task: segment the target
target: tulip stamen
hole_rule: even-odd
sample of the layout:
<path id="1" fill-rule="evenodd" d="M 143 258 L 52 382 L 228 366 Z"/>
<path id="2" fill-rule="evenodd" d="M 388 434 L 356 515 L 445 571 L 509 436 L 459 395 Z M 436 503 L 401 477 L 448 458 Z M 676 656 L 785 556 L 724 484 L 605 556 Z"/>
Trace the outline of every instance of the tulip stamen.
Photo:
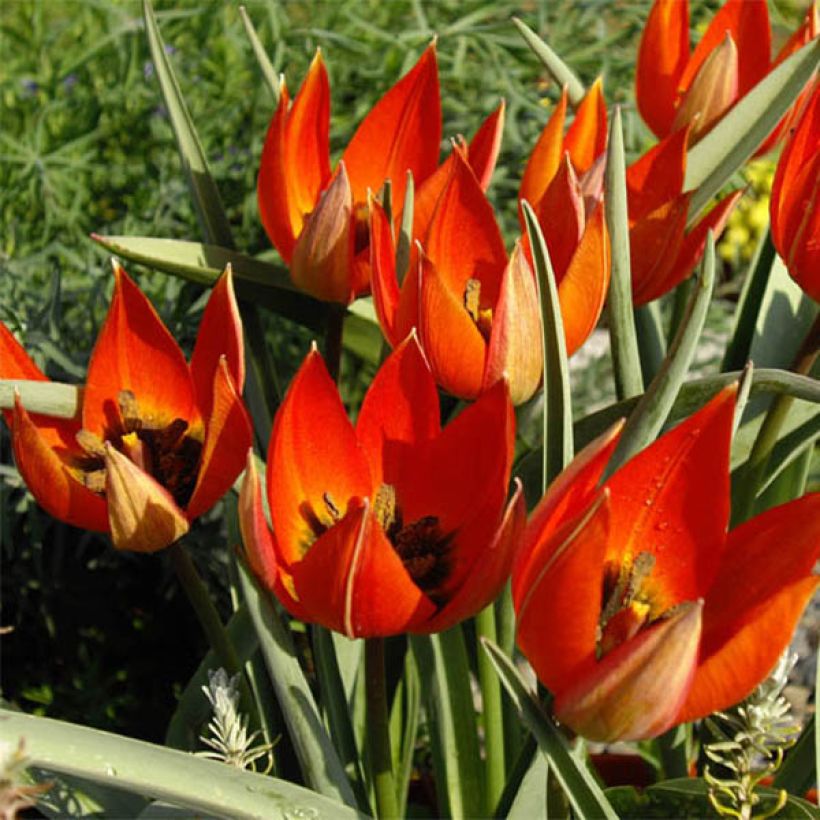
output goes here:
<path id="1" fill-rule="evenodd" d="M 465 308 L 486 341 L 489 341 L 492 323 L 492 310 L 489 308 L 482 308 L 480 303 L 481 289 L 481 282 L 477 279 L 472 278 L 467 281 L 464 294 L 464 304 Z"/>
<path id="2" fill-rule="evenodd" d="M 171 493 L 176 503 L 183 507 L 188 503 L 195 487 L 199 469 L 202 443 L 188 432 L 188 422 L 177 417 L 168 424 L 158 426 L 141 413 L 136 396 L 129 390 L 121 390 L 116 397 L 120 418 L 105 434 L 105 439 L 83 428 L 76 433 L 76 441 L 85 453 L 75 459 L 75 468 L 82 483 L 97 494 L 104 495 L 106 486 L 105 441 L 121 452 Z"/>

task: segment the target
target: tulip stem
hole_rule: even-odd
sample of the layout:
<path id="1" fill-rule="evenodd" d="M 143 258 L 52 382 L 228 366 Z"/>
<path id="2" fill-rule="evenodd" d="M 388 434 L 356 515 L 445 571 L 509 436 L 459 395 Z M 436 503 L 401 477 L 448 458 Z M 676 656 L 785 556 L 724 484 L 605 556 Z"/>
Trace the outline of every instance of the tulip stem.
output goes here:
<path id="1" fill-rule="evenodd" d="M 760 487 L 763 481 L 774 447 L 777 442 L 781 428 L 786 419 L 794 401 L 794 396 L 787 394 L 781 394 L 773 402 L 763 421 L 753 445 L 744 470 L 743 494 L 733 516 L 733 525 L 739 524 L 752 516 Z M 792 370 L 798 374 L 807 375 L 812 369 L 820 351 L 820 315 L 819 313 L 798 352 Z"/>
<path id="2" fill-rule="evenodd" d="M 504 728 L 501 693 L 501 683 L 489 657 L 479 646 L 477 654 L 479 679 L 482 698 L 486 761 L 485 798 L 485 811 L 489 815 L 497 804 L 503 791 L 505 782 L 505 757 Z M 495 607 L 492 602 L 476 615 L 475 625 L 478 638 L 485 637 L 493 642 L 497 642 Z"/>
<path id="3" fill-rule="evenodd" d="M 370 638 L 365 641 L 365 666 L 367 725 L 366 731 L 367 749 L 376 801 L 376 813 L 379 820 L 398 817 L 399 813 L 392 766 L 392 754 L 389 734 L 388 709 L 386 686 L 384 638 Z"/>

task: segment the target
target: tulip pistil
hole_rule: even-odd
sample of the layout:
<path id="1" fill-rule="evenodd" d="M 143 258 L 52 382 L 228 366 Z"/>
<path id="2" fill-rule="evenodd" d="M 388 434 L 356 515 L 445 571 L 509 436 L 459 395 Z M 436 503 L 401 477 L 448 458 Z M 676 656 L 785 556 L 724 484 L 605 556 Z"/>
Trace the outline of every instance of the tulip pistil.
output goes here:
<path id="1" fill-rule="evenodd" d="M 414 583 L 435 603 L 439 605 L 444 602 L 443 586 L 451 571 L 450 549 L 453 535 L 442 533 L 438 516 L 425 516 L 405 525 L 402 513 L 397 504 L 395 489 L 392 485 L 383 483 L 376 494 L 374 501 L 374 515 L 384 531 Z"/>
<path id="2" fill-rule="evenodd" d="M 477 279 L 472 278 L 467 281 L 464 294 L 464 306 L 468 313 L 475 323 L 478 329 L 486 341 L 489 341 L 492 323 L 492 309 L 488 308 L 482 308 L 480 303 L 481 291 L 481 282 Z"/>
<path id="3" fill-rule="evenodd" d="M 121 390 L 117 397 L 119 417 L 106 431 L 105 440 L 125 455 L 169 492 L 180 507 L 187 505 L 195 487 L 203 443 L 188 433 L 188 421 L 178 418 L 163 426 L 141 413 L 137 399 L 131 390 Z M 85 453 L 74 462 L 81 480 L 92 491 L 101 495 L 106 492 L 105 443 L 98 435 L 82 428 L 76 435 L 77 442 Z"/>

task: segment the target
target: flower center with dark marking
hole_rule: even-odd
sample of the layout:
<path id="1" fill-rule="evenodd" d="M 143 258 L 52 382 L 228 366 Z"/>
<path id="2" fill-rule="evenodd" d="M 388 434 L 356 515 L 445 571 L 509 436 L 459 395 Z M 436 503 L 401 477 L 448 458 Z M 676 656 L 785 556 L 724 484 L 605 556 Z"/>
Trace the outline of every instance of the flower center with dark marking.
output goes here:
<path id="1" fill-rule="evenodd" d="M 485 341 L 489 341 L 492 324 L 492 309 L 490 308 L 481 306 L 481 281 L 472 278 L 467 281 L 463 298 L 465 309 L 472 319 Z"/>
<path id="2" fill-rule="evenodd" d="M 125 455 L 169 492 L 180 507 L 184 508 L 190 500 L 199 471 L 202 442 L 189 433 L 187 420 L 176 418 L 168 424 L 161 425 L 141 412 L 135 394 L 128 390 L 121 390 L 117 397 L 118 419 L 105 431 L 105 440 Z M 106 480 L 104 440 L 88 430 L 82 429 L 75 436 L 84 453 L 76 458 L 73 466 L 83 483 L 96 494 L 104 495 Z"/>
<path id="3" fill-rule="evenodd" d="M 446 598 L 443 587 L 452 569 L 451 546 L 454 535 L 442 533 L 439 519 L 435 516 L 424 516 L 413 522 L 405 523 L 401 510 L 397 504 L 393 485 L 385 484 L 379 488 L 374 501 L 374 516 L 381 526 L 414 583 L 437 605 L 442 605 Z"/>
<path id="4" fill-rule="evenodd" d="M 655 565 L 655 557 L 649 552 L 640 552 L 632 558 L 627 558 L 619 565 L 612 563 L 606 566 L 602 588 L 602 607 L 598 626 L 596 646 L 596 657 L 600 659 L 617 647 L 634 637 L 643 629 L 661 618 L 669 616 L 669 612 L 660 612 L 653 598 L 650 579 Z"/>

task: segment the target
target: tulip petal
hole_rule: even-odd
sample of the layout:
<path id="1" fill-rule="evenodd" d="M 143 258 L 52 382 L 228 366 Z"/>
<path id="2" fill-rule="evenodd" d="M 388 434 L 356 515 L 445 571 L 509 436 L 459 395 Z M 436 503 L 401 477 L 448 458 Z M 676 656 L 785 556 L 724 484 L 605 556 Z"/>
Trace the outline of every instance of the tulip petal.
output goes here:
<path id="1" fill-rule="evenodd" d="M 497 597 L 508 576 L 514 553 L 518 545 L 526 523 L 526 507 L 520 481 L 516 480 L 513 496 L 507 506 L 500 524 L 489 540 L 485 549 L 476 552 L 476 559 L 471 570 L 466 576 L 464 582 L 455 592 L 453 596 L 431 620 L 424 623 L 418 631 L 431 633 L 445 630 L 480 611 Z"/>
<path id="2" fill-rule="evenodd" d="M 558 694 L 574 680 L 593 669 L 595 664 L 596 637 L 599 625 L 603 579 L 603 561 L 607 548 L 610 507 L 608 493 L 604 491 L 598 493 L 581 513 L 548 532 L 548 540 L 539 551 L 544 559 L 532 566 L 526 585 L 519 588 L 519 599 L 516 603 L 516 637 L 517 643 L 540 679 L 553 693 Z"/>
<path id="3" fill-rule="evenodd" d="M 369 203 L 370 258 L 371 274 L 371 285 L 374 307 L 382 330 L 391 347 L 396 347 L 401 340 L 396 333 L 396 319 L 400 294 L 395 262 L 395 250 L 389 221 L 381 204 L 371 196 Z"/>
<path id="4" fill-rule="evenodd" d="M 738 57 L 738 91 L 740 96 L 744 95 L 766 75 L 770 68 L 771 34 L 767 3 L 744 0 L 728 0 L 717 12 L 695 49 L 680 80 L 679 87 L 682 91 L 688 89 L 710 54 L 722 44 L 728 32 L 737 45 Z"/>
<path id="5" fill-rule="evenodd" d="M 641 552 L 654 556 L 655 565 L 643 588 L 651 595 L 653 606 L 662 612 L 682 601 L 702 598 L 710 587 L 723 557 L 728 514 L 729 482 L 729 454 L 738 384 L 732 384 L 721 391 L 700 410 L 640 452 L 616 472 L 606 483 L 612 494 L 610 550 L 605 558 L 618 567 Z"/>
<path id="6" fill-rule="evenodd" d="M 820 554 L 820 493 L 814 493 L 767 511 L 730 532 L 719 574 L 707 595 L 704 613 L 703 635 L 699 665 L 691 692 L 681 712 L 681 720 L 691 720 L 730 706 L 748 695 L 769 673 L 789 642 L 796 625 L 818 582 L 812 570 Z"/>
<path id="7" fill-rule="evenodd" d="M 443 279 L 443 274 L 427 257 L 421 257 L 420 262 L 421 287 L 419 313 L 419 337 L 437 383 L 453 395 L 466 399 L 473 399 L 478 395 L 482 387 L 487 345 L 477 326 L 467 311 L 462 296 L 456 295 Z M 404 287 L 412 284 L 409 280 Z"/>
<path id="8" fill-rule="evenodd" d="M 331 503 L 343 517 L 350 499 L 370 497 L 372 484 L 367 463 L 346 413 L 337 389 L 330 377 L 318 351 L 314 347 L 308 355 L 296 375 L 275 419 L 267 460 L 267 484 L 272 523 L 280 549 L 281 560 L 287 570 L 309 550 L 318 533 L 311 527 L 312 515 L 326 526 L 332 524 Z"/>
<path id="9" fill-rule="evenodd" d="M 589 89 L 577 109 L 575 117 L 566 135 L 564 142 L 564 150 L 568 151 L 576 171 L 581 176 L 590 169 L 597 158 L 605 152 L 607 140 L 607 120 L 606 105 L 603 94 L 603 83 L 599 76 Z"/>
<path id="10" fill-rule="evenodd" d="M 290 262 L 296 240 L 302 231 L 304 217 L 313 210 L 323 189 L 330 178 L 329 143 L 330 93 L 326 69 L 318 51 L 291 107 L 286 87 L 282 84 L 278 106 L 268 130 L 261 158 L 257 190 L 260 215 L 267 234 L 285 261 Z"/>
<path id="11" fill-rule="evenodd" d="M 654 146 L 629 167 L 626 173 L 629 217 L 632 222 L 638 221 L 667 203 L 679 197 L 683 189 L 686 166 L 686 150 L 688 139 L 688 129 L 684 128 L 677 131 Z"/>
<path id="12" fill-rule="evenodd" d="M 213 288 L 201 320 L 190 364 L 190 370 L 196 391 L 198 407 L 204 419 L 210 416 L 213 397 L 213 386 L 221 356 L 225 356 L 230 374 L 237 391 L 241 392 L 244 385 L 245 369 L 241 319 L 235 297 L 231 270 L 229 265 Z"/>
<path id="13" fill-rule="evenodd" d="M 357 419 L 356 435 L 368 459 L 374 487 L 385 482 L 392 485 L 403 472 L 408 457 L 413 458 L 418 445 L 432 440 L 440 432 L 439 403 L 436 385 L 415 335 L 411 334 L 385 361 L 377 373 L 366 393 Z"/>
<path id="14" fill-rule="evenodd" d="M 246 557 L 253 572 L 266 589 L 272 590 L 292 615 L 306 621 L 308 617 L 299 601 L 291 593 L 292 583 L 283 583 L 283 574 L 277 560 L 277 543 L 270 530 L 264 512 L 262 497 L 262 490 L 252 450 L 249 449 L 246 469 L 241 488 L 237 510 L 240 529 Z"/>
<path id="15" fill-rule="evenodd" d="M 558 693 L 554 706 L 556 717 L 586 738 L 600 742 L 613 742 L 617 740 L 638 740 L 657 736 L 676 723 L 676 716 L 689 690 L 695 669 L 701 628 L 702 602 L 682 604 L 673 615 L 642 632 L 604 657 L 591 672 L 581 678 L 568 689 Z"/>
<path id="16" fill-rule="evenodd" d="M 53 517 L 83 529 L 104 532 L 108 530 L 108 522 L 105 500 L 82 484 L 53 448 L 51 437 L 44 435 L 23 407 L 18 397 L 13 411 L 12 434 L 12 444 L 17 467 L 29 490 L 40 505 Z"/>
<path id="17" fill-rule="evenodd" d="M 669 133 L 674 118 L 680 80 L 689 57 L 689 11 L 688 0 L 655 0 L 644 28 L 639 47 L 636 71 L 636 99 L 641 116 L 657 136 L 662 137 Z"/>
<path id="18" fill-rule="evenodd" d="M 114 262 L 115 285 L 113 297 L 106 319 L 97 339 L 89 365 L 82 412 L 83 427 L 102 438 L 106 438 L 106 430 L 120 426 L 117 398 L 122 390 L 131 390 L 135 396 L 143 418 L 150 419 L 156 427 L 167 425 L 177 418 L 198 424 L 194 388 L 187 363 L 176 342 L 160 319 L 150 302 L 120 266 Z"/>
<path id="19" fill-rule="evenodd" d="M 557 172 L 564 152 L 564 127 L 567 105 L 567 92 L 565 88 L 558 102 L 529 157 L 520 185 L 518 199 L 527 201 L 534 207 L 538 206 L 548 186 Z"/>
<path id="20" fill-rule="evenodd" d="M 435 42 L 425 50 L 415 66 L 384 95 L 363 120 L 341 157 L 348 170 L 354 202 L 366 202 L 367 190 L 378 191 L 386 179 L 391 179 L 394 202 L 402 202 L 406 183 L 406 172 L 410 170 L 418 186 L 437 168 L 441 137 L 441 111 Z"/>
<path id="21" fill-rule="evenodd" d="M 188 520 L 167 491 L 126 456 L 105 442 L 106 494 L 110 531 L 113 544 L 116 549 L 150 553 L 165 548 L 183 536 L 189 529 Z"/>
<path id="22" fill-rule="evenodd" d="M 500 149 L 505 119 L 505 101 L 502 99 L 499 105 L 483 122 L 470 142 L 467 154 L 468 161 L 481 187 L 484 191 L 488 189 L 497 160 Z"/>
<path id="23" fill-rule="evenodd" d="M 510 396 L 514 405 L 521 404 L 533 395 L 541 380 L 543 367 L 543 357 L 540 349 L 541 327 L 540 311 L 534 274 L 521 247 L 517 242 L 502 278 L 501 288 L 494 312 L 483 380 L 485 390 L 506 375 L 510 390 Z"/>
<path id="24" fill-rule="evenodd" d="M 591 504 L 599 482 L 619 440 L 623 424 L 621 420 L 584 447 L 551 484 L 530 515 L 529 522 L 515 559 L 512 576 L 512 591 L 514 606 L 518 609 L 527 588 L 533 583 L 535 574 L 550 560 L 551 552 L 543 550 L 546 545 L 555 549 L 561 544 L 551 537 L 565 522 L 576 517 Z"/>
<path id="25" fill-rule="evenodd" d="M 219 361 L 212 383 L 211 413 L 206 422 L 205 435 L 196 484 L 187 508 L 187 516 L 192 520 L 211 508 L 227 491 L 241 472 L 245 463 L 243 454 L 253 445 L 253 431 L 247 412 L 236 388 L 226 358 L 222 357 Z"/>
<path id="26" fill-rule="evenodd" d="M 571 259 L 584 231 L 586 217 L 582 193 L 568 153 L 565 153 L 556 173 L 543 195 L 536 212 L 547 244 L 550 259 L 559 285 L 567 270 Z"/>
<path id="27" fill-rule="evenodd" d="M 297 287 L 321 300 L 338 302 L 347 306 L 355 297 L 353 262 L 354 237 L 351 231 L 353 208 L 350 186 L 344 163 L 340 163 L 337 173 L 328 188 L 321 194 L 314 210 L 306 217 L 302 231 L 294 247 L 290 268 L 291 279 Z"/>
<path id="28" fill-rule="evenodd" d="M 593 212 L 564 276 L 558 283 L 558 294 L 564 326 L 567 355 L 570 356 L 581 347 L 597 324 L 608 292 L 611 266 L 609 238 L 604 215 L 604 208 L 602 203 Z"/>

